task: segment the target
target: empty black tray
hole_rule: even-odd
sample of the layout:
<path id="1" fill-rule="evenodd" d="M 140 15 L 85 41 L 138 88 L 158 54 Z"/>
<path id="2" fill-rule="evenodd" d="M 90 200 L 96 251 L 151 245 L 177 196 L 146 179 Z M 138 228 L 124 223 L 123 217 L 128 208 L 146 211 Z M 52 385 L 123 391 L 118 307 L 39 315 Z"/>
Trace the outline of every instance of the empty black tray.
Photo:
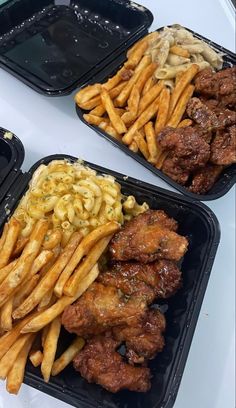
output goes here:
<path id="1" fill-rule="evenodd" d="M 193 193 L 183 186 L 177 183 L 168 176 L 163 173 L 162 171 L 157 169 L 144 158 L 141 154 L 132 152 L 126 145 L 109 135 L 97 126 L 88 124 L 84 119 L 82 115 L 88 111 L 83 110 L 76 105 L 76 111 L 80 119 L 88 126 L 96 131 L 100 136 L 104 137 L 117 147 L 137 161 L 183 194 L 196 200 L 214 200 L 226 194 L 236 181 L 236 163 L 224 169 L 219 178 L 211 189 L 205 194 L 199 194 Z M 188 29 L 196 37 L 203 40 L 211 46 L 223 54 L 224 68 L 236 65 L 236 55 L 230 51 L 202 36 Z M 109 66 L 89 81 L 89 83 L 104 82 L 117 71 L 119 66 L 126 60 L 126 54 L 123 52 L 123 59 L 120 59 L 120 64 L 110 66 Z M 157 30 L 158 31 L 163 30 L 163 27 Z"/>
<path id="2" fill-rule="evenodd" d="M 4 5 L 0 6 L 0 66 L 10 72 L 35 90 L 46 95 L 54 95 L 58 96 L 68 94 L 75 88 L 82 85 L 96 73 L 107 65 L 127 47 L 143 35 L 151 24 L 153 17 L 150 11 L 136 3 L 123 0 L 39 0 L 35 1 L 29 0 L 10 0 Z"/>
<path id="3" fill-rule="evenodd" d="M 29 363 L 26 370 L 25 383 L 79 408 L 165 408 L 173 407 L 183 372 L 196 324 L 220 238 L 220 234 L 218 222 L 212 211 L 203 204 L 194 202 L 189 198 L 165 190 L 89 163 L 84 162 L 101 174 L 106 173 L 113 175 L 122 186 L 122 192 L 127 195 L 133 194 L 140 203 L 146 201 L 152 209 L 162 209 L 169 215 L 177 220 L 179 224 L 179 233 L 188 237 L 189 241 L 189 248 L 183 260 L 181 267 L 183 274 L 183 288 L 167 301 L 162 301 L 157 304 L 165 314 L 167 322 L 167 329 L 165 335 L 165 346 L 163 352 L 150 362 L 153 377 L 151 390 L 144 394 L 124 391 L 114 394 L 108 392 L 98 385 L 90 384 L 74 371 L 71 364 L 60 375 L 51 378 L 49 383 L 44 383 L 40 373 L 40 369 L 34 367 Z M 73 162 L 78 159 L 65 155 L 55 155 L 44 158 L 35 164 L 28 172 L 23 174 L 19 167 L 17 172 L 15 181 L 8 190 L 0 206 L 0 231 L 7 218 L 14 210 L 20 199 L 26 190 L 34 172 L 41 163 L 47 164 L 55 159 L 67 159 Z M 59 341 L 62 348 L 67 346 L 70 336 L 63 331 Z"/>

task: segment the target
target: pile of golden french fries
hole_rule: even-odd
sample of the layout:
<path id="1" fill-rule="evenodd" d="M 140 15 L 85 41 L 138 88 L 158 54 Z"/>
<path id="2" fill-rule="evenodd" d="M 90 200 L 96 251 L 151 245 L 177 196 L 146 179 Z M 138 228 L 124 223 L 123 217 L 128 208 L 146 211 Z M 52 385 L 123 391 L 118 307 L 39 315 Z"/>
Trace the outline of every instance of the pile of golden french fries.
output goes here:
<path id="1" fill-rule="evenodd" d="M 164 127 L 169 126 L 174 128 L 192 125 L 191 119 L 183 119 L 187 104 L 194 91 L 194 86 L 191 82 L 199 70 L 210 66 L 214 69 L 219 69 L 222 65 L 222 58 L 204 42 L 196 38 L 188 31 L 179 25 L 170 28 L 166 28 L 160 32 L 152 32 L 136 43 L 127 53 L 127 60 L 115 75 L 102 84 L 98 83 L 89 85 L 77 92 L 75 99 L 76 104 L 81 108 L 90 112 L 83 114 L 84 119 L 89 123 L 98 127 L 119 141 L 125 144 L 134 152 L 139 152 L 151 163 L 160 169 L 167 155 L 160 147 L 157 142 L 157 136 Z"/>
<path id="2" fill-rule="evenodd" d="M 69 364 L 84 345 L 84 340 L 77 336 L 73 342 L 58 359 L 55 359 L 61 326 L 61 315 L 66 307 L 78 299 L 97 277 L 99 272 L 99 259 L 106 249 L 110 240 L 121 224 L 115 220 L 106 220 L 84 234 L 79 225 L 73 231 L 69 238 L 63 241 L 62 225 L 55 228 L 52 219 L 54 212 L 53 207 L 40 218 L 35 218 L 28 236 L 22 235 L 27 226 L 22 215 L 24 211 L 27 216 L 27 200 L 31 197 L 29 191 L 23 198 L 15 212 L 3 229 L 0 239 L 0 378 L 6 381 L 7 390 L 11 393 L 18 393 L 23 380 L 26 363 L 28 356 L 34 366 L 41 366 L 41 371 L 45 381 L 49 381 L 51 375 L 57 375 Z M 134 197 L 130 195 L 124 202 L 124 210 L 128 211 L 129 217 L 147 209 L 148 205 L 142 206 L 138 205 Z M 65 163 L 57 164 L 57 172 L 53 166 L 55 186 L 50 185 L 52 181 L 50 177 L 47 181 L 52 188 L 52 194 L 55 194 L 55 188 L 58 184 L 58 178 Z M 29 190 L 42 188 L 42 179 L 37 173 Z M 90 218 L 93 207 L 87 211 Z M 68 190 L 63 190 L 63 194 L 68 194 Z M 67 223 L 74 219 L 66 218 Z M 40 170 L 41 176 L 45 168 Z M 96 181 L 95 174 L 92 182 Z"/>

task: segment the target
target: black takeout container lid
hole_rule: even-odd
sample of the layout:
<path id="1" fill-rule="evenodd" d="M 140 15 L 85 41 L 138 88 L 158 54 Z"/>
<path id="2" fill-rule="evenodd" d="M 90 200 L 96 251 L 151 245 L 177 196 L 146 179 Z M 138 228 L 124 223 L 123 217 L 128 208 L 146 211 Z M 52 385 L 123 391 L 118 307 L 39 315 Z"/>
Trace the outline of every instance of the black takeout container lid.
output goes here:
<path id="1" fill-rule="evenodd" d="M 80 119 L 88 126 L 94 130 L 100 135 L 112 143 L 112 144 L 137 161 L 153 173 L 161 178 L 173 187 L 185 195 L 195 200 L 199 200 L 203 201 L 214 200 L 219 198 L 226 194 L 235 183 L 236 181 L 236 164 L 233 164 L 223 170 L 220 176 L 212 188 L 205 194 L 199 194 L 193 193 L 173 180 L 147 161 L 141 154 L 133 152 L 123 143 L 108 134 L 97 126 L 89 124 L 83 117 L 83 114 L 89 112 L 79 108 L 76 104 L 76 112 Z M 219 45 L 187 28 L 194 36 L 204 41 L 218 51 L 222 53 L 224 62 L 223 65 L 224 68 L 231 67 L 236 64 L 236 55 L 230 51 Z M 126 52 L 124 52 L 120 59 L 118 64 L 111 65 L 105 68 L 89 81 L 90 84 L 98 82 L 105 82 L 107 78 L 115 74 L 118 68 L 126 59 Z M 158 32 L 164 28 L 162 27 L 157 30 Z"/>
<path id="2" fill-rule="evenodd" d="M 0 7 L 0 66 L 5 69 L 35 90 L 45 95 L 58 96 L 69 94 L 77 87 L 82 85 L 95 74 L 120 55 L 125 48 L 130 45 L 146 33 L 153 20 L 152 13 L 144 7 L 139 5 L 132 1 L 120 0 L 39 0 L 35 1 L 27 0 L 10 0 Z"/>
<path id="3" fill-rule="evenodd" d="M 206 206 L 182 195 L 168 191 L 90 163 L 83 162 L 100 173 L 113 175 L 121 185 L 123 194 L 134 195 L 139 203 L 146 201 L 152 209 L 161 209 L 179 222 L 179 234 L 189 237 L 189 248 L 181 264 L 181 268 L 183 275 L 183 286 L 172 298 L 158 302 L 157 306 L 165 315 L 167 322 L 167 329 L 165 335 L 165 347 L 150 364 L 152 375 L 152 386 L 150 391 L 144 394 L 125 391 L 114 394 L 108 392 L 98 385 L 90 384 L 79 375 L 70 364 L 60 375 L 51 378 L 49 384 L 43 381 L 39 368 L 35 368 L 28 362 L 24 382 L 44 392 L 79 408 L 145 408 L 169 408 L 173 407 L 180 383 L 203 299 L 220 239 L 220 231 L 218 222 L 212 211 Z M 71 161 L 77 161 L 74 157 L 60 154 L 46 157 L 37 162 L 28 172 L 22 173 L 20 167 L 23 157 L 18 162 L 19 167 L 15 169 L 15 182 L 11 184 L 0 204 L 0 231 L 7 218 L 14 210 L 26 190 L 34 172 L 40 164 L 47 164 L 53 160 L 64 159 Z M 62 330 L 59 341 L 59 355 L 68 346 L 72 336 Z M 6 140 L 6 144 L 12 144 L 12 159 L 18 150 L 13 148 L 20 141 L 14 137 L 12 140 Z M 0 145 L 0 157 L 5 158 L 5 154 L 8 150 L 2 148 L 4 130 L 1 128 Z M 1 192 L 4 180 L 0 187 Z M 8 164 L 4 159 L 3 163 Z M 22 155 L 22 145 L 20 150 Z"/>

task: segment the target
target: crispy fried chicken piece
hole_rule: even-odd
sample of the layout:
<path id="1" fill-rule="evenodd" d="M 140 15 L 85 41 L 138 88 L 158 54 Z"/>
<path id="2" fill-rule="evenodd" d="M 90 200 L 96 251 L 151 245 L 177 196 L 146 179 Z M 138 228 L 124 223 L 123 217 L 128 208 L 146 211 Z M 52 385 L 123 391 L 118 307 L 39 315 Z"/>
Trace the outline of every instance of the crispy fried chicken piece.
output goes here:
<path id="1" fill-rule="evenodd" d="M 190 172 L 182 168 L 178 165 L 178 159 L 174 159 L 176 158 L 172 156 L 174 155 L 169 155 L 166 159 L 163 164 L 161 169 L 163 173 L 170 177 L 173 180 L 182 185 L 185 185 L 188 180 L 190 173 Z"/>
<path id="2" fill-rule="evenodd" d="M 66 308 L 62 316 L 62 323 L 69 332 L 82 336 L 87 337 L 95 334 L 99 334 L 116 325 L 123 324 L 131 325 L 136 323 L 137 319 L 145 313 L 146 307 L 146 302 L 141 298 L 132 297 L 128 300 L 114 287 L 108 287 L 95 282 L 88 289 L 74 304 Z"/>
<path id="3" fill-rule="evenodd" d="M 229 165 L 236 162 L 236 127 L 235 125 L 222 130 L 217 132 L 215 137 L 211 145 L 211 152 L 210 161 L 215 164 L 220 165 Z"/>
<path id="4" fill-rule="evenodd" d="M 112 268 L 100 274 L 98 278 L 99 282 L 106 286 L 113 286 L 120 290 L 127 295 L 133 295 L 139 297 L 143 297 L 149 304 L 153 302 L 155 298 L 167 298 L 173 295 L 181 286 L 181 272 L 174 262 L 166 260 L 160 260 L 146 264 L 130 262 L 116 262 Z"/>
<path id="5" fill-rule="evenodd" d="M 122 261 L 135 260 L 146 263 L 151 262 L 157 259 L 167 259 L 176 261 L 180 260 L 186 251 L 187 250 L 188 242 L 186 238 L 179 235 L 172 230 L 176 228 L 177 223 L 163 212 L 153 210 L 149 210 L 139 215 L 124 225 L 121 230 L 114 235 L 110 243 L 109 248 L 112 261 Z"/>
<path id="6" fill-rule="evenodd" d="M 199 170 L 194 174 L 191 185 L 190 184 L 189 190 L 194 193 L 200 194 L 204 194 L 208 192 L 213 186 L 217 180 L 223 169 L 223 166 L 218 166 L 210 164 L 207 164 L 204 168 Z"/>
<path id="7" fill-rule="evenodd" d="M 109 391 L 114 393 L 123 389 L 127 389 L 132 391 L 145 392 L 151 388 L 150 377 L 151 377 L 149 368 L 141 367 L 134 367 L 126 363 L 121 355 L 116 350 L 120 343 L 111 337 L 105 336 L 96 336 L 87 342 L 87 343 L 83 349 L 75 358 L 73 362 L 74 368 L 90 383 L 94 382 L 100 385 Z"/>
<path id="8" fill-rule="evenodd" d="M 234 67 L 225 69 L 215 73 L 209 68 L 203 70 L 199 72 L 195 78 L 195 92 L 196 92 L 209 97 L 213 97 L 220 101 L 221 106 L 235 108 L 236 104 L 236 67 Z"/>
<path id="9" fill-rule="evenodd" d="M 153 359 L 157 353 L 162 351 L 165 343 L 164 341 L 163 332 L 165 331 L 166 323 L 164 315 L 160 311 L 153 309 L 151 309 L 146 312 L 145 316 L 138 321 L 137 324 L 131 327 L 125 326 L 120 326 L 113 328 L 113 335 L 118 341 L 126 343 L 126 356 L 131 364 L 134 363 L 143 363 L 147 359 Z"/>
<path id="10" fill-rule="evenodd" d="M 167 127 L 160 132 L 158 138 L 158 142 L 162 148 L 170 150 L 178 163 L 178 165 L 186 171 L 192 171 L 204 166 L 209 159 L 210 155 L 210 148 L 209 146 L 194 127 L 188 126 L 189 127 L 175 129 L 173 128 Z"/>

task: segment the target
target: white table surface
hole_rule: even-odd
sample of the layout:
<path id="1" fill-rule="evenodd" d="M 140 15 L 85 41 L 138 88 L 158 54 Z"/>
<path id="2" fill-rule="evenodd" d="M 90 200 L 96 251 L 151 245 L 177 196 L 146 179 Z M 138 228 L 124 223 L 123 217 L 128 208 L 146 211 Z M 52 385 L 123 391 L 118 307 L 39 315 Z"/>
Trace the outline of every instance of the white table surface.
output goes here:
<path id="1" fill-rule="evenodd" d="M 221 241 L 211 274 L 182 380 L 174 408 L 234 408 L 234 343 L 235 311 L 234 307 L 235 293 L 234 267 L 235 263 L 235 190 L 231 189 L 224 197 L 208 204 L 217 216 L 221 226 Z M 83 124 L 76 116 L 72 96 L 53 98 L 41 96 L 0 68 L 0 126 L 7 128 L 20 137 L 25 147 L 26 155 L 22 169 L 27 170 L 34 162 L 46 155 L 57 153 L 71 154 L 153 184 L 172 190 L 169 186 L 133 160 L 104 140 Z M 154 16 L 153 30 L 167 24 L 180 23 L 234 51 L 234 14 L 229 0 L 139 0 L 151 10 Z M 39 407 L 50 408 L 65 408 L 70 406 L 24 384 L 18 396 L 7 395 L 4 382 L 0 382 L 0 408 L 14 407 L 19 408 Z"/>

